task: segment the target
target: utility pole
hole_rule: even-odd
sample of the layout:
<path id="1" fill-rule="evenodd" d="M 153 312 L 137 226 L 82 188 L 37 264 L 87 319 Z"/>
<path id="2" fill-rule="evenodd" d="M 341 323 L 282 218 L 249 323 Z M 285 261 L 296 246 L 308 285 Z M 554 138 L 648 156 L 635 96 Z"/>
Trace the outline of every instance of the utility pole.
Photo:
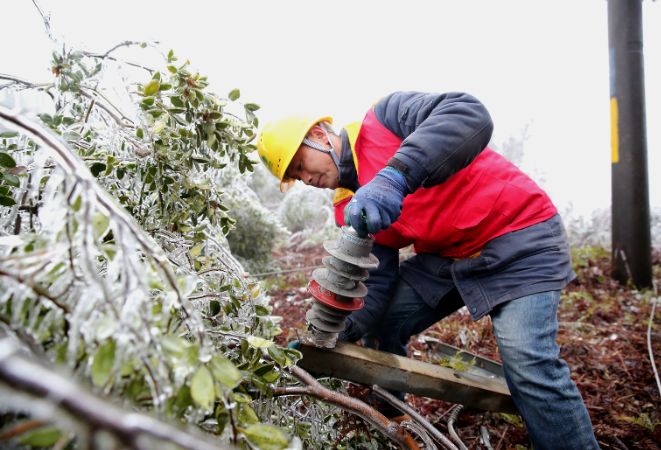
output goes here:
<path id="1" fill-rule="evenodd" d="M 651 240 L 645 103 L 642 20 L 642 0 L 608 0 L 608 17 L 610 81 L 612 187 L 612 219 L 613 277 L 622 284 L 630 281 L 639 288 L 652 286 Z"/>

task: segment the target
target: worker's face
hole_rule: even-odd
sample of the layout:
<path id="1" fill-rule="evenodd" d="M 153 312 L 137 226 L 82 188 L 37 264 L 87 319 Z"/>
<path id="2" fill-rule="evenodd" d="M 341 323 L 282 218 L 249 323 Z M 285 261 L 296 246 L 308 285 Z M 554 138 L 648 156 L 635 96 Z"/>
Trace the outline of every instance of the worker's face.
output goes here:
<path id="1" fill-rule="evenodd" d="M 336 189 L 338 186 L 338 171 L 330 155 L 327 154 L 303 144 L 302 144 L 292 159 L 286 172 L 287 177 L 305 182 L 305 184 L 320 188 Z M 330 149 L 328 142 L 324 135 L 318 137 L 311 133 L 310 138 Z"/>

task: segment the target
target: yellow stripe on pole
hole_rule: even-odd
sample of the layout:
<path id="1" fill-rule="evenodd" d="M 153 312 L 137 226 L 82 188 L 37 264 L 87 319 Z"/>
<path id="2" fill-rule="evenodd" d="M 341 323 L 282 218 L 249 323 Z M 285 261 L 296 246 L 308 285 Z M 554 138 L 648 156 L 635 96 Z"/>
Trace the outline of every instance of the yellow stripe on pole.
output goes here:
<path id="1" fill-rule="evenodd" d="M 618 105 L 616 97 L 612 97 L 610 102 L 611 120 L 611 163 L 619 163 L 619 140 L 618 117 Z"/>

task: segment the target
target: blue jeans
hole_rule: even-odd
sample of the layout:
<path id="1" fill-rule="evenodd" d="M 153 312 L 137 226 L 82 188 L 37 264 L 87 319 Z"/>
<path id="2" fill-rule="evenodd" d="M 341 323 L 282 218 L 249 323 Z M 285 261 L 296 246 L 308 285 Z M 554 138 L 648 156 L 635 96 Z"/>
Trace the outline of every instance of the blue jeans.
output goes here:
<path id="1" fill-rule="evenodd" d="M 526 424 L 529 436 L 535 450 L 555 449 L 599 449 L 588 413 L 581 396 L 572 380 L 566 363 L 559 356 L 559 348 L 555 341 L 558 330 L 557 309 L 561 291 L 549 291 L 522 297 L 496 306 L 490 314 L 504 369 L 506 381 L 513 398 Z M 404 356 L 410 337 L 421 332 L 463 306 L 463 301 L 455 289 L 442 298 L 436 308 L 429 307 L 410 285 L 400 278 L 392 301 L 384 317 L 370 334 L 378 338 L 380 350 Z M 368 337 L 366 344 L 371 344 Z"/>

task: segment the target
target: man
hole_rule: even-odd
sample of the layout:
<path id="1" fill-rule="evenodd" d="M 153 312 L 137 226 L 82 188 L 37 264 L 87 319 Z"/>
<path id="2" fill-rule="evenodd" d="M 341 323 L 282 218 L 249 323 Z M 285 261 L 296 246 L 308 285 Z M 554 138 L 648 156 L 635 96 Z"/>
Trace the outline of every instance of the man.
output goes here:
<path id="1" fill-rule="evenodd" d="M 346 126 L 339 136 L 330 132 L 330 117 L 289 116 L 266 125 L 259 136 L 258 147 L 261 160 L 280 181 L 283 193 L 297 180 L 319 188 L 336 189 L 334 204 L 337 224 L 351 224 L 359 236 L 374 235 L 374 253 L 381 263 L 365 283 L 369 289 L 364 308 L 351 314 L 339 338 L 353 343 L 368 333 L 378 338 L 380 350 L 405 356 L 408 339 L 465 305 L 475 321 L 490 314 L 510 392 L 526 423 L 534 449 L 598 449 L 587 410 L 554 341 L 558 332 L 557 309 L 561 289 L 575 277 L 564 227 L 550 198 L 530 178 L 487 146 L 494 128 L 488 111 L 476 98 L 462 93 L 430 94 L 398 91 L 380 100 L 368 111 L 363 121 Z M 417 255 L 398 265 L 398 249 L 413 244 Z M 383 408 L 386 415 L 402 414 Z"/>

